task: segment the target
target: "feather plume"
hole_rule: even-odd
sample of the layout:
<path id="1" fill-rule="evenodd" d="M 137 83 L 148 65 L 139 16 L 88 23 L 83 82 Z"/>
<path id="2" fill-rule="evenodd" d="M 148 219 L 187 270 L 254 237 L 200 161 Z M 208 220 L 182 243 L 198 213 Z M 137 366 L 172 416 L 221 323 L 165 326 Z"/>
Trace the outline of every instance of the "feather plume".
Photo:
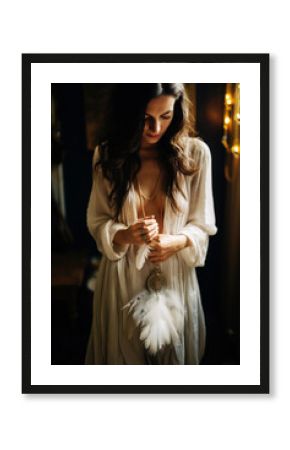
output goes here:
<path id="1" fill-rule="evenodd" d="M 138 270 L 141 270 L 144 265 L 147 258 L 150 252 L 150 247 L 146 244 L 142 244 L 138 249 L 136 255 L 136 266 Z"/>
<path id="2" fill-rule="evenodd" d="M 183 306 L 177 295 L 172 290 L 164 289 L 159 292 L 151 292 L 144 290 L 129 301 L 123 308 L 128 308 L 128 314 L 131 314 L 137 326 L 141 327 L 140 338 L 144 343 L 145 347 L 150 353 L 154 354 L 165 345 L 178 342 L 183 328 Z"/>

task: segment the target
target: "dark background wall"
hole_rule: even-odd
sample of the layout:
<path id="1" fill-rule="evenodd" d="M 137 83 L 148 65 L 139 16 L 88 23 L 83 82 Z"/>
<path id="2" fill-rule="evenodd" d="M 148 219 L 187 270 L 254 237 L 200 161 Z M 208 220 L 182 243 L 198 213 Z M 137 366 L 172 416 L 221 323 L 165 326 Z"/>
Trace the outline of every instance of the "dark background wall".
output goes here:
<path id="1" fill-rule="evenodd" d="M 215 236 L 210 238 L 210 244 L 205 267 L 197 269 L 206 317 L 208 335 L 206 353 L 204 359 L 204 364 L 239 364 L 239 272 L 237 275 L 235 297 L 230 299 L 230 303 L 225 299 L 224 284 L 227 277 L 227 271 L 228 267 L 225 263 L 225 249 L 228 244 L 228 238 L 225 225 L 226 211 L 226 194 L 228 186 L 224 174 L 224 170 L 226 159 L 225 147 L 222 145 L 225 84 L 210 83 L 212 84 L 196 84 L 196 128 L 199 134 L 210 147 L 212 158 L 212 173 L 213 191 L 218 232 Z"/>
<path id="2" fill-rule="evenodd" d="M 67 222 L 73 234 L 75 248 L 91 247 L 91 239 L 88 235 L 85 221 L 88 198 L 91 187 L 91 153 L 87 148 L 84 94 L 83 84 L 52 84 L 52 92 L 56 101 L 61 137 L 64 149 L 63 165 L 65 193 L 66 215 Z"/>

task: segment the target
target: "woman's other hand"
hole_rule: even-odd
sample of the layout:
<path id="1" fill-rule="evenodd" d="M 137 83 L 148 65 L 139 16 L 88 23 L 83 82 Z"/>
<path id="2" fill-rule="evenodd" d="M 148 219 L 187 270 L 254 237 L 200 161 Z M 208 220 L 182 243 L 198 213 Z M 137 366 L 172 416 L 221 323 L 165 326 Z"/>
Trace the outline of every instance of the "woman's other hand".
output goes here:
<path id="1" fill-rule="evenodd" d="M 150 252 L 148 258 L 152 263 L 156 263 L 164 261 L 188 245 L 188 238 L 184 235 L 178 235 L 160 234 L 154 238 L 150 244 Z"/>

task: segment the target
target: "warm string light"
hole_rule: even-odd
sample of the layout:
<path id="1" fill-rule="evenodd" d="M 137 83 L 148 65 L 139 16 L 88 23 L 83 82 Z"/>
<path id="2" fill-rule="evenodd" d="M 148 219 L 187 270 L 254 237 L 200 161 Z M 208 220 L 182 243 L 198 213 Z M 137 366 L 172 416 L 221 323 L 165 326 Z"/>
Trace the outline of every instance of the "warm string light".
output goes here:
<path id="1" fill-rule="evenodd" d="M 224 101 L 223 135 L 222 142 L 227 151 L 227 155 L 225 169 L 225 178 L 231 183 L 235 177 L 235 169 L 236 165 L 234 161 L 240 157 L 240 85 L 233 83 L 227 83 Z"/>
<path id="2" fill-rule="evenodd" d="M 240 113 L 239 109 L 240 105 L 240 96 L 239 94 L 240 84 L 228 83 L 226 87 L 225 99 L 224 104 L 224 131 L 222 141 L 227 151 L 231 153 L 234 157 L 239 157 L 240 151 L 240 144 L 239 146 L 240 139 L 239 135 L 240 131 Z"/>
<path id="3" fill-rule="evenodd" d="M 230 94 L 226 94 L 225 100 L 226 104 L 227 105 L 231 105 L 232 103 L 232 98 Z"/>
<path id="4" fill-rule="evenodd" d="M 233 155 L 238 157 L 240 153 L 240 149 L 239 145 L 235 145 L 231 147 L 231 152 L 232 150 Z"/>

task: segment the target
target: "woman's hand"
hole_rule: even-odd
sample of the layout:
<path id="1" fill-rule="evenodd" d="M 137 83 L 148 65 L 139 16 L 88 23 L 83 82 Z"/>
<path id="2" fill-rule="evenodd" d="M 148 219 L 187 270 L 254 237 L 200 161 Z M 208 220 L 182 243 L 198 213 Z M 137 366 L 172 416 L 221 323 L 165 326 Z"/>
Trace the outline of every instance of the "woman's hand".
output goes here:
<path id="1" fill-rule="evenodd" d="M 188 245 L 188 238 L 184 235 L 178 235 L 160 234 L 154 238 L 150 245 L 150 251 L 148 259 L 153 263 L 156 263 L 164 261 Z"/>
<path id="2" fill-rule="evenodd" d="M 159 229 L 158 224 L 154 216 L 147 216 L 144 218 L 140 219 L 129 227 L 129 228 L 125 230 L 126 234 L 126 241 L 130 244 L 141 245 L 145 243 L 149 244 L 153 239 L 154 237 L 158 236 Z"/>

